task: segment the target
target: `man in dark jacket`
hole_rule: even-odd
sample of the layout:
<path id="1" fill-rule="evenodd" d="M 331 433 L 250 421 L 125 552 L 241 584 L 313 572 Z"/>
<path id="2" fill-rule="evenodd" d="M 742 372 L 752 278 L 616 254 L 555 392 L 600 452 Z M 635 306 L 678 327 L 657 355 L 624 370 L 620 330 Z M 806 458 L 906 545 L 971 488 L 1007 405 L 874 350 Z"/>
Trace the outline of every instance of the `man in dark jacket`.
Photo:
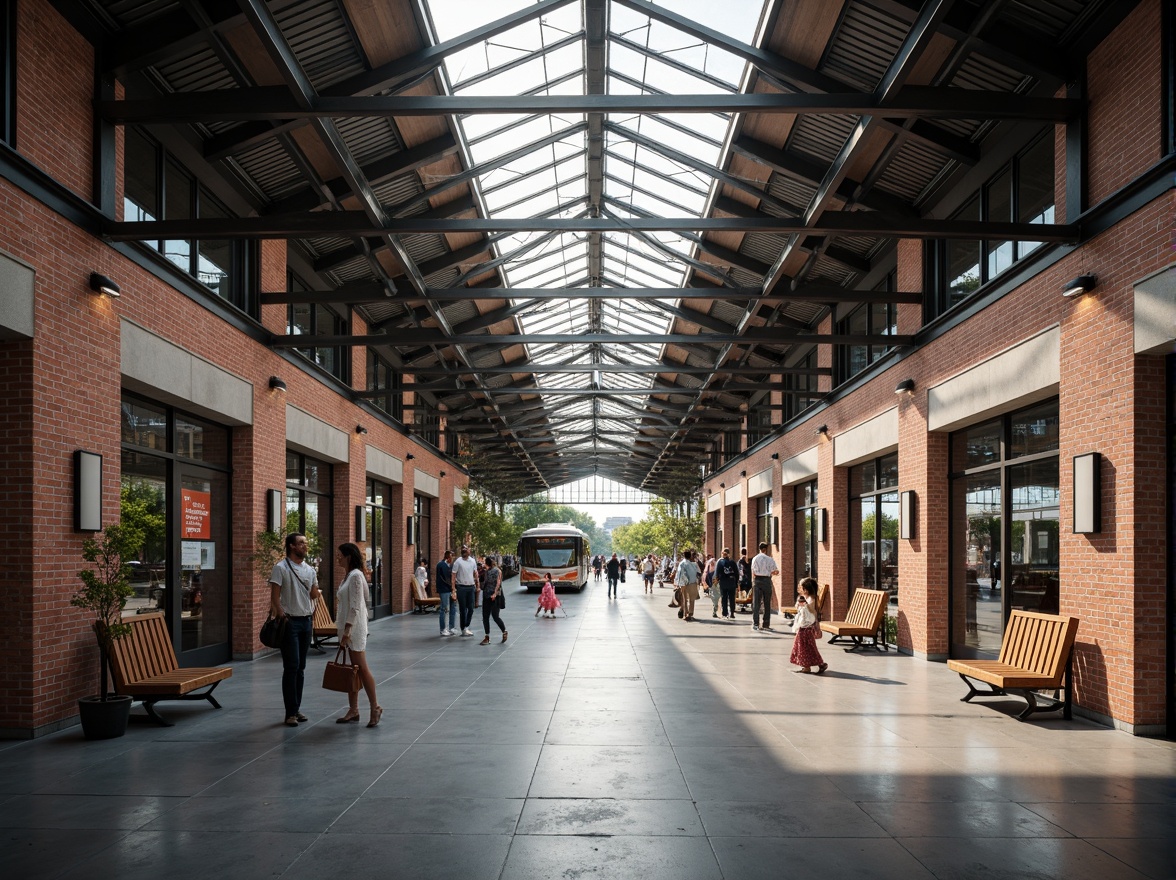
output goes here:
<path id="1" fill-rule="evenodd" d="M 730 548 L 724 548 L 715 568 L 715 579 L 721 595 L 722 609 L 722 615 L 724 619 L 734 619 L 735 613 L 735 594 L 740 574 L 738 565 L 730 558 Z"/>
<path id="2" fill-rule="evenodd" d="M 621 569 L 619 560 L 617 554 L 613 553 L 606 566 L 606 570 L 608 581 L 608 594 L 609 598 L 615 598 Z"/>

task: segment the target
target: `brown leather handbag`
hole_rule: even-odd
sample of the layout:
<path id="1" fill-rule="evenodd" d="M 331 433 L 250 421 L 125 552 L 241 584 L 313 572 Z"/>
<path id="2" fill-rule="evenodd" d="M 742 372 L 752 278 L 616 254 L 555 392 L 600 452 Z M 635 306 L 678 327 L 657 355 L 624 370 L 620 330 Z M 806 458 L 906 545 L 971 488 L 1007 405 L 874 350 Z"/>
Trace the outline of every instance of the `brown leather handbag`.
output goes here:
<path id="1" fill-rule="evenodd" d="M 360 669 L 358 665 L 351 662 L 350 652 L 346 648 L 340 647 L 333 662 L 328 660 L 324 671 L 323 684 L 324 689 L 346 693 L 357 693 L 361 688 Z"/>

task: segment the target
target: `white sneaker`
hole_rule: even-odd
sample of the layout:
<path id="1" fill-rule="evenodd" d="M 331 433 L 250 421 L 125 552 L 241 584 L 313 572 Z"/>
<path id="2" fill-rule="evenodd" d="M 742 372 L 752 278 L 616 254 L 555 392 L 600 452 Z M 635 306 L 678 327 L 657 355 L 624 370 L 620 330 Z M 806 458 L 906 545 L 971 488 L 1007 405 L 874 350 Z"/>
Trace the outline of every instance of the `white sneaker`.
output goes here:
<path id="1" fill-rule="evenodd" d="M 760 628 L 759 626 L 753 624 L 752 629 L 757 632 L 761 629 Z"/>
<path id="2" fill-rule="evenodd" d="M 441 630 L 440 633 L 440 637 L 445 637 L 450 635 L 451 633 L 447 630 Z"/>
<path id="3" fill-rule="evenodd" d="M 471 636 L 474 634 L 467 628 L 461 631 L 461 636 L 465 637 L 467 636 Z"/>

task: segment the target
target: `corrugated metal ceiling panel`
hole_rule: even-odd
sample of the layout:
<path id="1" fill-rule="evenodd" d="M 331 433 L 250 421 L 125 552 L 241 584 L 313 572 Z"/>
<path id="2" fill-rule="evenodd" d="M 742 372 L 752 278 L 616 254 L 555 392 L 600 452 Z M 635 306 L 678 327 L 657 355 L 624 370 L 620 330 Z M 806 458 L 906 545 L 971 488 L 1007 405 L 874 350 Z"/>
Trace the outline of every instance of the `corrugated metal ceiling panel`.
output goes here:
<path id="1" fill-rule="evenodd" d="M 314 88 L 320 91 L 334 83 L 364 71 L 366 67 L 362 56 L 352 37 L 351 32 L 341 14 L 336 0 L 315 0 L 293 4 L 274 13 L 280 28 Z"/>
<path id="2" fill-rule="evenodd" d="M 217 90 L 235 88 L 236 84 L 233 78 L 210 47 L 200 46 L 153 67 L 158 75 L 173 91 L 180 92 Z"/>
<path id="3" fill-rule="evenodd" d="M 790 135 L 787 146 L 803 153 L 807 153 L 827 164 L 832 164 L 859 120 L 855 116 L 822 116 L 808 115 L 799 118 Z"/>
<path id="4" fill-rule="evenodd" d="M 845 9 L 836 31 L 829 44 L 819 69 L 823 72 L 865 91 L 873 90 L 900 48 L 908 30 L 904 24 L 868 3 L 852 1 Z"/>

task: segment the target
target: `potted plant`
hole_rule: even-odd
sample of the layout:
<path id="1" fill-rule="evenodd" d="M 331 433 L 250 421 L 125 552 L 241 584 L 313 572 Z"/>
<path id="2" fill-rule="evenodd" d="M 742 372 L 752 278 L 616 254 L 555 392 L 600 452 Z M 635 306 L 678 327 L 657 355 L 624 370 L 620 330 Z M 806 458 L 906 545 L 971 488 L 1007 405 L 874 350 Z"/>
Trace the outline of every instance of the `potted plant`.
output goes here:
<path id="1" fill-rule="evenodd" d="M 121 736 L 126 732 L 132 699 L 129 695 L 112 694 L 108 691 L 110 655 L 116 641 L 130 634 L 131 625 L 122 621 L 121 613 L 128 599 L 133 593 L 128 562 L 143 542 L 139 532 L 114 524 L 84 541 L 82 555 L 84 560 L 94 566 L 78 572 L 83 585 L 71 600 L 71 605 L 89 611 L 93 616 L 93 627 L 100 649 L 100 691 L 98 696 L 80 698 L 78 705 L 84 735 L 90 739 L 103 739 Z"/>

